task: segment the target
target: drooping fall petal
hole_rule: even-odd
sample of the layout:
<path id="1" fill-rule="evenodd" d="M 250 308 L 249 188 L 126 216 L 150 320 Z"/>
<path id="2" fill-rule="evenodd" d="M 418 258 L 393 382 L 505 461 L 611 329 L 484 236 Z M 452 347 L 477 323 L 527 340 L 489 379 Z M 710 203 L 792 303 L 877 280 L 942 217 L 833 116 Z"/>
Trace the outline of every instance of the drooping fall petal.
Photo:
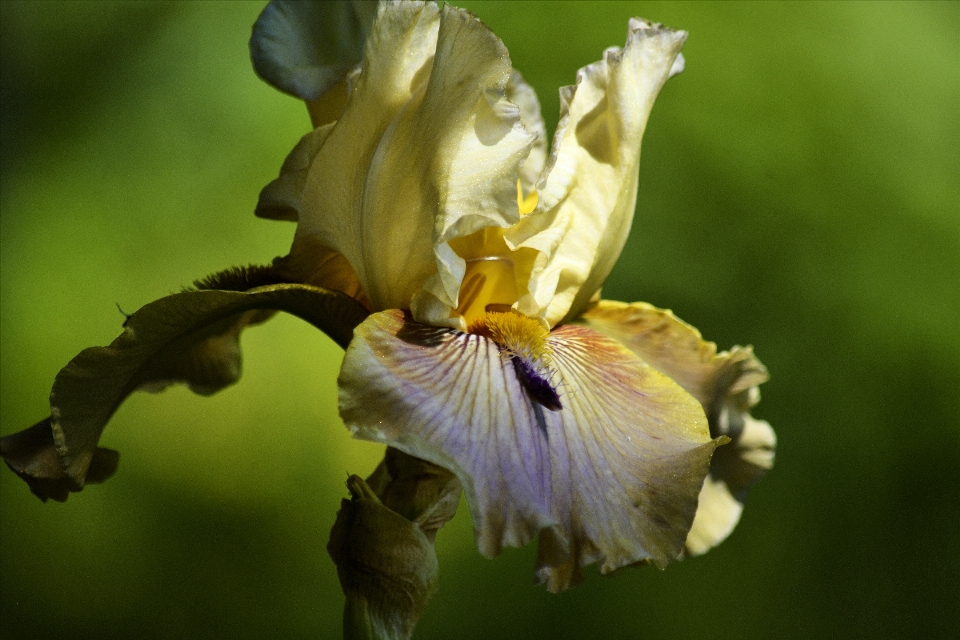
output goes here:
<path id="1" fill-rule="evenodd" d="M 704 340 L 696 329 L 676 318 L 672 313 L 645 303 L 628 304 L 608 301 L 601 301 L 581 317 L 582 323 L 620 342 L 653 367 L 669 376 L 701 402 L 709 422 L 712 437 L 728 436 L 732 442 L 718 450 L 712 461 L 711 470 L 702 490 L 697 515 L 686 544 L 687 553 L 695 555 L 705 552 L 726 538 L 738 523 L 748 491 L 773 465 L 776 437 L 770 425 L 749 415 L 749 411 L 759 400 L 758 385 L 768 380 L 767 371 L 748 347 L 737 347 L 718 354 L 716 344 Z"/>
<path id="2" fill-rule="evenodd" d="M 663 566 L 679 555 L 696 510 L 697 499 L 715 447 L 699 404 L 680 387 L 615 342 L 591 330 L 576 326 L 561 326 L 547 337 L 563 409 L 551 412 L 534 401 L 518 379 L 515 367 L 492 339 L 419 324 L 398 310 L 373 314 L 358 327 L 346 355 L 339 382 L 341 415 L 356 437 L 384 443 L 453 471 L 464 485 L 481 553 L 493 557 L 505 546 L 522 546 L 539 534 L 538 576 L 552 591 L 562 590 L 580 580 L 582 566 L 599 561 L 603 573 L 647 559 Z"/>
<path id="3" fill-rule="evenodd" d="M 79 491 L 90 480 L 90 468 L 103 469 L 110 466 L 110 453 L 96 447 L 103 429 L 121 402 L 136 389 L 157 391 L 172 383 L 184 383 L 197 393 L 209 395 L 237 381 L 241 373 L 240 332 L 246 327 L 266 320 L 277 309 L 302 317 L 345 347 L 355 327 L 368 313 L 356 301 L 341 293 L 298 284 L 275 283 L 277 274 L 269 267 L 228 270 L 197 283 L 203 290 L 190 290 L 168 296 L 144 306 L 127 319 L 123 333 L 107 347 L 92 347 L 83 351 L 58 373 L 51 392 L 51 417 L 28 430 L 0 439 L 0 450 L 8 464 L 34 487 L 44 487 L 42 498 L 65 499 L 67 491 Z M 48 441 L 39 432 L 49 427 L 53 437 Z M 55 458 L 61 469 L 51 463 Z M 117 465 L 114 459 L 109 472 Z"/>

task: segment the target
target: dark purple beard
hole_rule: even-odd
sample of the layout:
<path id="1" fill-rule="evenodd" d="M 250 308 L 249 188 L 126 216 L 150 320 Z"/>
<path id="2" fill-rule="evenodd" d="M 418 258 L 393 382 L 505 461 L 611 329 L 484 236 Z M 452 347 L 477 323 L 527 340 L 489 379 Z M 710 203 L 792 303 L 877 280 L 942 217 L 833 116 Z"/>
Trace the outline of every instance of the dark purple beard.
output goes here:
<path id="1" fill-rule="evenodd" d="M 513 355 L 511 359 L 518 379 L 532 400 L 536 403 L 552 411 L 558 411 L 563 408 L 558 394 L 549 381 L 544 378 L 527 362 L 522 358 Z"/>

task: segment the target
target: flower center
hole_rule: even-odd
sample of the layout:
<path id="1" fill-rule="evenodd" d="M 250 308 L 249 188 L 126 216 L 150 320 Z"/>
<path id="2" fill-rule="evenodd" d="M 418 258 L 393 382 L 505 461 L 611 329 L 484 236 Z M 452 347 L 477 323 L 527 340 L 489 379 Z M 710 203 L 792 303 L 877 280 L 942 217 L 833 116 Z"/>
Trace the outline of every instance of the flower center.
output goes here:
<path id="1" fill-rule="evenodd" d="M 519 299 L 513 260 L 500 256 L 477 258 L 466 262 L 466 269 L 460 291 L 460 299 L 457 311 L 469 326 L 481 320 L 488 311 L 506 312 Z"/>
<path id="2" fill-rule="evenodd" d="M 523 278 L 518 288 L 518 270 L 524 272 L 530 268 L 531 257 L 526 250 L 510 251 L 503 239 L 503 229 L 487 227 L 467 236 L 451 240 L 450 245 L 456 253 L 465 259 L 465 272 L 461 283 L 456 311 L 469 326 L 478 321 L 488 312 L 507 312 L 518 300 Z M 519 177 L 517 183 L 517 203 L 519 214 L 524 217 L 536 209 L 539 199 L 537 191 L 533 188 L 525 197 Z"/>
<path id="3" fill-rule="evenodd" d="M 469 333 L 481 335 L 495 342 L 511 360 L 518 379 L 534 402 L 548 409 L 555 411 L 562 408 L 559 396 L 550 380 L 554 375 L 550 367 L 552 350 L 547 340 L 550 332 L 537 320 L 513 311 L 499 312 L 493 311 L 486 313 L 479 319 L 471 323 L 468 328 Z"/>

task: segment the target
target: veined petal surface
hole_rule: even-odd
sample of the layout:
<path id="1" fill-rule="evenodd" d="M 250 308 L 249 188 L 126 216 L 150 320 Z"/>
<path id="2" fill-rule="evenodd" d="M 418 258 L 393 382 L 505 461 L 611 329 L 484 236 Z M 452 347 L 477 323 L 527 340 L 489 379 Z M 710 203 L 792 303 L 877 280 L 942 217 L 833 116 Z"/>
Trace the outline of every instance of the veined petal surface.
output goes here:
<path id="1" fill-rule="evenodd" d="M 513 364 L 495 343 L 485 337 L 421 325 L 398 309 L 370 315 L 356 330 L 339 378 L 341 416 L 356 437 L 384 443 L 453 471 L 464 485 L 481 553 L 489 557 L 498 554 L 504 546 L 522 546 L 539 534 L 538 576 L 553 592 L 565 589 L 581 579 L 581 567 L 599 561 L 603 573 L 648 559 L 661 566 L 678 557 L 696 511 L 697 499 L 717 441 L 711 440 L 701 406 L 688 393 L 617 343 L 588 328 L 571 325 L 558 327 L 547 339 L 564 409 L 549 412 L 532 400 L 517 377 Z"/>
<path id="2" fill-rule="evenodd" d="M 670 311 L 662 310 L 645 303 L 628 304 L 608 301 L 601 301 L 581 317 L 582 323 L 620 342 L 653 367 L 669 376 L 701 402 L 709 422 L 712 437 L 729 436 L 732 442 L 718 450 L 712 461 L 710 473 L 702 490 L 697 515 L 686 543 L 686 552 L 692 555 L 703 553 L 722 541 L 731 533 L 739 520 L 748 491 L 773 466 L 776 437 L 770 425 L 749 415 L 749 411 L 759 400 L 758 386 L 769 378 L 765 368 L 753 354 L 750 347 L 737 347 L 718 354 L 716 344 L 704 340 L 696 329 L 675 317 Z"/>
<path id="3" fill-rule="evenodd" d="M 519 108 L 504 98 L 512 67 L 506 49 L 496 36 L 470 13 L 448 6 L 441 10 L 434 3 L 383 2 L 365 45 L 363 61 L 343 114 L 334 125 L 310 165 L 300 194 L 299 223 L 290 259 L 307 264 L 320 246 L 341 254 L 355 272 L 372 309 L 407 308 L 421 288 L 442 304 L 422 304 L 428 310 L 422 319 L 438 323 L 449 322 L 449 308 L 455 308 L 465 263 L 446 245 L 449 240 L 490 226 L 507 227 L 519 218 L 515 197 L 517 175 L 535 137 L 523 130 Z"/>
<path id="4" fill-rule="evenodd" d="M 609 274 L 624 245 L 632 223 L 636 200 L 641 139 L 655 99 L 666 80 L 682 68 L 680 50 L 688 34 L 631 18 L 625 47 L 607 49 L 602 60 L 578 71 L 576 85 L 561 89 L 561 115 L 549 160 L 538 185 L 540 208 L 507 233 L 506 238 L 511 247 L 530 247 L 543 253 L 530 278 L 530 298 L 523 300 L 518 308 L 525 313 L 541 315 L 550 326 L 578 316 Z"/>

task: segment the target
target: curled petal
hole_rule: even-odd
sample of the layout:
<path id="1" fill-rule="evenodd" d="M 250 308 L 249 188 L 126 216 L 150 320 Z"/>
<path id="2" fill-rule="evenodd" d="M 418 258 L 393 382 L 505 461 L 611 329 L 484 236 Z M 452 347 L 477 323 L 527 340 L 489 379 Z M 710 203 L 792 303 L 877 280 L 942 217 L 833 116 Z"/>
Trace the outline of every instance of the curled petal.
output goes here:
<path id="1" fill-rule="evenodd" d="M 82 487 L 68 475 L 61 463 L 54 441 L 51 418 L 47 418 L 32 427 L 0 439 L 0 455 L 11 470 L 27 483 L 32 493 L 45 502 L 49 499 L 64 503 L 71 491 L 79 491 Z M 91 453 L 83 484 L 92 484 L 104 481 L 114 473 L 119 462 L 119 453 L 109 449 L 96 447 Z"/>
<path id="2" fill-rule="evenodd" d="M 535 188 L 545 165 L 547 154 L 547 134 L 545 125 L 542 118 L 540 104 L 533 87 L 526 83 L 521 74 L 514 69 L 511 75 L 506 91 L 506 99 L 519 107 L 521 122 L 528 133 L 536 137 L 522 166 L 519 178 L 525 195 Z"/>
<path id="3" fill-rule="evenodd" d="M 344 80 L 349 72 L 360 62 L 363 46 L 377 10 L 377 3 L 369 0 L 328 0 L 324 2 L 305 2 L 297 0 L 272 0 L 263 11 L 254 25 L 250 43 L 250 51 L 254 69 L 259 76 L 277 89 L 308 101 L 317 100 Z"/>
<path id="4" fill-rule="evenodd" d="M 237 381 L 241 372 L 240 332 L 246 327 L 267 320 L 275 310 L 283 310 L 303 318 L 345 346 L 355 326 L 368 314 L 355 300 L 343 294 L 306 285 L 277 283 L 278 274 L 269 267 L 229 270 L 197 283 L 201 289 L 174 294 L 144 306 L 125 321 L 123 333 L 107 347 L 92 347 L 81 352 L 56 376 L 51 394 L 51 417 L 30 429 L 0 439 L 0 452 L 14 471 L 24 478 L 41 498 L 65 499 L 68 491 L 80 491 L 86 483 L 105 479 L 116 466 L 116 453 L 96 447 L 108 419 L 127 396 L 137 389 L 157 391 L 173 383 L 184 383 L 197 393 L 209 395 Z"/>
<path id="5" fill-rule="evenodd" d="M 506 234 L 509 246 L 534 248 L 544 254 L 531 276 L 530 299 L 522 302 L 521 311 L 541 314 L 552 327 L 565 318 L 569 320 L 578 316 L 609 274 L 624 245 L 631 225 L 636 202 L 641 139 L 655 98 L 670 75 L 683 67 L 676 62 L 687 33 L 631 18 L 625 47 L 607 49 L 602 60 L 578 71 L 576 85 L 561 89 L 561 115 L 547 167 L 538 184 L 541 208 Z"/>
<path id="6" fill-rule="evenodd" d="M 719 450 L 713 459 L 710 472 L 700 496 L 700 505 L 686 545 L 687 554 L 699 555 L 729 536 L 739 519 L 748 490 L 773 466 L 776 437 L 770 425 L 749 415 L 749 410 L 760 400 L 757 386 L 768 379 L 767 371 L 748 347 L 737 347 L 718 354 L 716 344 L 704 340 L 696 329 L 678 319 L 669 311 L 658 309 L 646 303 L 627 304 L 608 301 L 601 301 L 581 317 L 582 323 L 620 342 L 652 366 L 672 378 L 701 403 L 708 418 L 712 437 L 728 436 L 732 442 Z"/>
<path id="7" fill-rule="evenodd" d="M 696 510 L 697 498 L 714 449 L 723 440 L 711 440 L 701 406 L 680 387 L 610 339 L 583 327 L 563 325 L 546 338 L 564 408 L 552 412 L 531 399 L 512 363 L 490 338 L 421 325 L 399 310 L 373 314 L 357 328 L 339 378 L 341 416 L 356 437 L 381 442 L 455 472 L 465 489 L 481 553 L 493 557 L 505 546 L 521 546 L 540 534 L 537 575 L 553 592 L 565 589 L 580 580 L 582 566 L 599 561 L 603 573 L 647 559 L 663 566 L 679 555 Z"/>
<path id="8" fill-rule="evenodd" d="M 745 500 L 750 488 L 764 476 L 773 466 L 776 437 L 768 422 L 754 419 L 746 412 L 731 414 L 738 423 L 730 430 L 733 434 L 731 443 L 717 451 L 700 495 L 698 511 L 685 544 L 685 552 L 690 555 L 701 555 L 727 538 L 736 526 L 740 518 Z"/>
<path id="9" fill-rule="evenodd" d="M 261 191 L 255 213 L 258 217 L 275 220 L 298 221 L 303 204 L 303 194 L 310 166 L 319 152 L 334 126 L 329 124 L 318 127 L 305 135 L 288 155 L 281 168 L 279 177 L 270 183 Z"/>
<path id="10" fill-rule="evenodd" d="M 469 13 L 446 5 L 441 11 L 433 3 L 382 3 L 365 46 L 362 66 L 342 117 L 335 123 L 309 167 L 299 197 L 299 223 L 291 255 L 299 263 L 309 262 L 320 246 L 340 253 L 355 271 L 372 309 L 411 308 L 424 321 L 449 324 L 450 309 L 455 309 L 465 263 L 449 246 L 449 241 L 487 227 L 505 227 L 517 221 L 516 180 L 534 137 L 523 129 L 520 109 L 505 99 L 511 68 L 507 50 L 491 31 Z"/>

